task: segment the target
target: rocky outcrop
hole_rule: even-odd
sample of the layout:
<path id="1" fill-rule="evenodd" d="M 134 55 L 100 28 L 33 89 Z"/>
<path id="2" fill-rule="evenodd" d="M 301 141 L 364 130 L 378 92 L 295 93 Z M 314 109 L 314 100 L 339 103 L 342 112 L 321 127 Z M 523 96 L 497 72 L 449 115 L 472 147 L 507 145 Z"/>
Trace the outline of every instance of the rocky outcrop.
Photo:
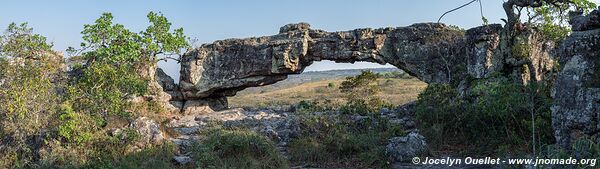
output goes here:
<path id="1" fill-rule="evenodd" d="M 586 31 L 575 31 L 565 40 L 558 50 L 559 61 L 562 68 L 556 79 L 553 91 L 554 103 L 552 107 L 552 121 L 556 140 L 564 148 L 569 148 L 572 140 L 585 135 L 596 137 L 600 137 L 600 29 L 595 29 Z"/>
<path id="2" fill-rule="evenodd" d="M 450 83 L 462 91 L 468 91 L 471 80 L 488 78 L 496 72 L 524 82 L 544 80 L 546 74 L 552 70 L 554 66 L 549 52 L 554 46 L 546 41 L 534 29 L 528 29 L 515 36 L 507 37 L 501 25 L 489 25 L 470 29 L 466 31 L 439 23 L 421 23 L 405 27 L 372 29 L 368 28 L 337 32 L 329 32 L 310 28 L 310 24 L 301 23 L 282 26 L 278 35 L 240 39 L 219 40 L 189 51 L 181 59 L 180 81 L 178 85 L 160 69 L 151 75 L 157 82 L 150 85 L 163 91 L 146 100 L 159 100 L 171 112 L 177 112 L 185 114 L 206 114 L 228 108 L 226 97 L 233 96 L 239 91 L 249 87 L 268 85 L 286 79 L 288 74 L 298 74 L 315 61 L 330 60 L 337 62 L 350 62 L 365 61 L 383 64 L 388 63 L 427 83 Z"/>
<path id="3" fill-rule="evenodd" d="M 583 11 L 581 11 L 569 12 L 569 24 L 571 24 L 571 29 L 574 31 L 584 31 L 596 29 L 600 27 L 600 8 L 599 6 L 599 10 L 595 10 L 591 12 L 587 15 L 583 17 Z"/>
<path id="4" fill-rule="evenodd" d="M 504 72 L 508 74 L 514 74 L 516 78 L 525 82 L 533 80 L 541 80 L 553 67 L 549 52 L 554 47 L 545 43 L 534 30 L 525 31 L 516 38 L 503 38 L 501 25 L 491 25 L 474 28 L 467 31 L 437 23 L 422 23 L 404 27 L 372 29 L 368 28 L 337 32 L 329 32 L 313 29 L 306 23 L 283 25 L 278 35 L 241 39 L 227 39 L 204 45 L 188 52 L 183 56 L 181 65 L 180 90 L 176 95 L 184 100 L 194 100 L 210 98 L 221 98 L 234 95 L 239 91 L 249 87 L 267 85 L 286 79 L 288 74 L 297 74 L 302 72 L 304 68 L 315 61 L 328 60 L 339 62 L 348 62 L 365 61 L 383 64 L 389 63 L 427 83 L 439 83 L 468 84 L 469 80 L 488 77 L 495 72 Z M 531 46 L 518 51 L 507 48 L 509 42 L 523 46 Z"/>
<path id="5" fill-rule="evenodd" d="M 339 120 L 349 120 L 358 127 L 363 126 L 368 129 L 374 120 L 375 116 L 349 115 L 334 111 L 328 112 L 313 112 L 306 114 L 294 112 L 293 107 L 286 106 L 284 107 L 275 107 L 264 109 L 243 109 L 239 108 L 217 111 L 207 114 L 192 114 L 179 117 L 172 119 L 165 127 L 169 130 L 172 137 L 170 139 L 179 149 L 178 153 L 173 159 L 180 164 L 184 164 L 189 162 L 190 146 L 195 142 L 201 141 L 203 133 L 218 126 L 230 129 L 238 129 L 245 128 L 267 137 L 276 143 L 278 150 L 286 156 L 289 144 L 295 139 L 302 138 L 303 128 L 306 124 L 306 119 L 315 116 Z M 419 134 L 412 116 L 414 103 L 410 103 L 393 110 L 385 109 L 381 109 L 379 118 L 386 119 L 391 123 L 400 127 L 403 133 L 410 133 L 405 136 L 390 138 L 387 152 L 393 162 L 405 162 L 404 160 L 412 158 L 415 155 L 424 155 L 427 149 L 425 139 Z"/>
<path id="6" fill-rule="evenodd" d="M 497 72 L 503 68 L 503 57 L 498 56 L 502 54 L 496 51 L 500 46 L 500 36 L 499 32 L 503 29 L 501 25 L 493 24 L 495 25 L 484 26 L 471 29 L 467 31 L 466 41 L 468 42 L 466 47 L 468 56 L 467 61 L 467 71 L 470 76 L 477 78 L 486 78 L 490 76 L 493 72 Z"/>
<path id="7" fill-rule="evenodd" d="M 281 28 L 279 34 L 275 35 L 255 38 L 223 40 L 204 45 L 187 53 L 182 60 L 182 65 L 180 86 L 184 99 L 193 99 L 213 97 L 233 96 L 238 91 L 248 87 L 272 84 L 285 79 L 287 75 L 301 73 L 303 69 L 314 61 L 327 60 L 342 62 L 368 61 L 382 64 L 389 63 L 426 82 L 441 83 L 450 81 L 456 76 L 460 76 L 466 72 L 466 68 L 455 66 L 464 60 L 464 31 L 441 24 L 428 23 L 424 24 L 416 24 L 406 27 L 373 29 L 369 28 L 338 32 L 329 32 L 311 29 L 309 25 L 305 23 L 287 25 Z"/>

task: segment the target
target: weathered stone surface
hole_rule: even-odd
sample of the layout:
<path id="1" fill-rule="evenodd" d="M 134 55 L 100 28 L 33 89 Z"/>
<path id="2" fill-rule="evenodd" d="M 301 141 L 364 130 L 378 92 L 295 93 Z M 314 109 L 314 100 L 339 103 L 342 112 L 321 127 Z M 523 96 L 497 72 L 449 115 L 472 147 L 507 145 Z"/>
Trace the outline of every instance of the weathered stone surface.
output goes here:
<path id="1" fill-rule="evenodd" d="M 279 150 L 285 154 L 291 141 L 298 138 L 303 138 L 302 132 L 303 128 L 300 126 L 306 125 L 305 114 L 298 114 L 282 109 L 266 109 L 248 110 L 238 108 L 214 112 L 209 114 L 203 114 L 187 115 L 173 119 L 165 126 L 173 133 L 174 137 L 169 140 L 179 147 L 179 154 L 185 156 L 190 146 L 194 141 L 198 141 L 203 137 L 200 133 L 214 128 L 214 124 L 222 124 L 222 128 L 246 128 L 272 139 L 277 145 Z M 419 131 L 415 128 L 410 112 L 400 112 L 403 111 L 411 111 L 413 104 L 410 104 L 394 110 L 381 109 L 381 118 L 387 119 L 394 124 L 402 127 L 406 133 L 413 133 L 406 136 L 393 139 L 389 146 L 389 154 L 392 158 L 396 158 L 404 153 L 418 153 L 427 148 L 423 141 L 424 138 L 415 133 Z M 373 117 L 357 115 L 348 116 L 338 112 L 333 111 L 331 112 L 313 112 L 312 115 L 335 119 L 354 120 L 359 127 L 361 122 L 365 127 L 369 127 L 370 123 L 364 123 L 367 121 L 375 121 Z M 410 152 L 402 152 L 406 150 Z"/>
<path id="2" fill-rule="evenodd" d="M 224 96 L 219 98 L 206 98 L 199 100 L 189 100 L 185 101 L 183 105 L 182 112 L 184 115 L 195 114 L 203 114 L 212 113 L 212 112 L 226 109 L 228 106 L 227 100 Z"/>
<path id="3" fill-rule="evenodd" d="M 185 156 L 177 156 L 173 157 L 173 160 L 179 164 L 180 165 L 185 165 L 190 162 L 192 161 L 191 157 Z"/>
<path id="4" fill-rule="evenodd" d="M 552 109 L 552 121 L 555 132 L 555 137 L 558 143 L 565 148 L 569 148 L 572 140 L 583 134 L 596 137 L 600 136 L 600 35 L 600 29 L 590 30 L 591 31 L 573 32 L 563 43 L 558 50 L 558 54 L 562 68 L 556 79 L 553 91 L 554 103 Z"/>
<path id="5" fill-rule="evenodd" d="M 165 139 L 165 137 L 163 133 L 160 128 L 160 125 L 153 120 L 147 117 L 139 117 L 141 118 L 137 118 L 134 122 L 130 124 L 130 127 L 136 130 L 142 137 L 140 140 L 140 144 L 143 145 L 157 145 L 162 143 Z"/>
<path id="6" fill-rule="evenodd" d="M 427 83 L 440 83 L 467 84 L 467 75 L 476 79 L 489 77 L 492 73 L 501 71 L 524 82 L 541 80 L 554 67 L 549 52 L 554 46 L 543 40 L 539 34 L 530 29 L 524 31 L 515 38 L 503 38 L 503 28 L 499 25 L 491 25 L 474 28 L 467 31 L 437 23 L 422 23 L 404 27 L 372 29 L 368 28 L 337 32 L 329 32 L 313 29 L 306 23 L 284 25 L 277 35 L 243 39 L 231 39 L 216 41 L 211 44 L 206 44 L 185 54 L 182 60 L 180 82 L 181 96 L 185 101 L 215 97 L 233 96 L 239 91 L 249 87 L 267 85 L 283 80 L 290 74 L 301 73 L 305 67 L 316 61 L 327 60 L 338 62 L 350 62 L 365 61 L 383 64 L 388 63 Z M 510 42 L 529 47 L 518 56 L 513 55 L 513 50 L 507 47 Z"/>
<path id="7" fill-rule="evenodd" d="M 166 74 L 161 68 L 157 68 L 156 71 L 155 76 L 156 80 L 160 86 L 161 86 L 164 91 L 178 91 L 178 86 L 171 77 Z"/>
<path id="8" fill-rule="evenodd" d="M 399 137 L 395 137 L 390 139 L 386 148 L 386 152 L 390 157 L 392 162 L 405 162 L 409 161 L 414 157 L 419 157 L 427 154 L 427 145 L 425 141 L 423 136 L 415 132 L 410 132 L 407 136 Z"/>
<path id="9" fill-rule="evenodd" d="M 329 60 L 340 62 L 368 61 L 382 64 L 389 63 L 396 66 L 426 82 L 448 82 L 455 76 L 463 75 L 466 70 L 463 62 L 463 67 L 454 66 L 456 62 L 462 61 L 465 56 L 463 41 L 464 31 L 441 24 L 428 23 L 424 24 L 417 24 L 406 27 L 373 29 L 369 28 L 338 32 L 328 32 L 310 29 L 308 24 L 302 23 L 283 26 L 277 35 L 254 38 L 221 40 L 201 47 L 186 53 L 182 60 L 180 87 L 185 99 L 193 99 L 211 97 L 233 96 L 238 91 L 248 87 L 271 84 L 286 78 L 288 74 L 294 74 L 301 73 L 303 69 L 314 61 Z"/>
<path id="10" fill-rule="evenodd" d="M 600 8 L 599 6 L 599 10 L 595 10 L 591 12 L 587 15 L 583 17 L 583 12 L 580 11 L 576 12 L 569 12 L 569 22 L 571 25 L 571 29 L 574 31 L 584 31 L 596 29 L 600 28 Z"/>
<path id="11" fill-rule="evenodd" d="M 489 77 L 492 73 L 500 70 L 503 68 L 504 58 L 497 56 L 502 54 L 497 51 L 500 45 L 500 36 L 499 32 L 503 29 L 501 25 L 497 24 L 492 25 L 479 27 L 471 29 L 467 31 L 467 50 L 469 58 L 467 59 L 468 64 L 467 71 L 468 69 L 468 74 L 476 78 L 485 78 Z"/>

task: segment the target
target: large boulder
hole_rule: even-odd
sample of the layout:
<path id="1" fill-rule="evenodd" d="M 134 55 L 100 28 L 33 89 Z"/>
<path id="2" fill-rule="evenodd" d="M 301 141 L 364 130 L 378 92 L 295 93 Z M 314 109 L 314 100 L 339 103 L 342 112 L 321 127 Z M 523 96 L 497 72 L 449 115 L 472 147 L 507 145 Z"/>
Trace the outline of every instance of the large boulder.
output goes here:
<path id="1" fill-rule="evenodd" d="M 409 162 L 412 158 L 427 155 L 428 152 L 427 145 L 423 136 L 415 132 L 412 132 L 406 136 L 398 137 L 394 137 L 390 139 L 386 148 L 386 154 L 390 157 L 392 162 Z"/>
<path id="2" fill-rule="evenodd" d="M 552 107 L 552 122 L 555 133 L 555 137 L 558 143 L 565 148 L 569 148 L 572 140 L 584 135 L 598 137 L 600 133 L 600 29 L 585 31 L 575 31 L 566 39 L 558 50 L 558 55 L 562 69 L 556 79 L 553 91 L 554 103 Z"/>

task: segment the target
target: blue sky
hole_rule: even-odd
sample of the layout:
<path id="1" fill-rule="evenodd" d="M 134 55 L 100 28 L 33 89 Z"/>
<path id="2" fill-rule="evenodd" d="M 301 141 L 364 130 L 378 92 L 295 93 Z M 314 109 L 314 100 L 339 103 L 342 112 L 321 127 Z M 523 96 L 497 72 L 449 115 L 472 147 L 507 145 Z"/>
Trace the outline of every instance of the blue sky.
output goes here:
<path id="1" fill-rule="evenodd" d="M 81 41 L 80 33 L 84 24 L 92 23 L 103 12 L 111 12 L 115 18 L 115 22 L 119 23 L 136 32 L 144 29 L 149 25 L 145 15 L 150 11 L 162 12 L 172 22 L 174 27 L 183 27 L 187 36 L 196 38 L 202 43 L 209 43 L 215 40 L 230 38 L 239 38 L 277 34 L 280 26 L 290 23 L 303 22 L 310 22 L 312 28 L 334 31 L 349 30 L 357 28 L 370 27 L 374 28 L 406 26 L 414 23 L 425 22 L 436 22 L 439 16 L 446 11 L 466 3 L 470 0 L 321 0 L 303 0 L 299 1 L 287 0 L 231 0 L 195 1 L 173 0 L 169 1 L 147 0 L 111 0 L 93 1 L 57 0 L 49 1 L 45 0 L 31 1 L 3 1 L 0 13 L 0 28 L 6 28 L 10 22 L 28 22 L 35 32 L 44 35 L 55 44 L 54 49 L 62 52 L 69 46 L 77 46 Z M 441 22 L 466 28 L 482 25 L 478 4 L 473 4 L 446 16 Z M 503 0 L 482 0 L 484 15 L 493 23 L 501 23 L 500 19 L 505 17 L 501 7 Z M 355 64 L 337 64 L 330 62 L 320 62 L 310 66 L 307 70 L 321 70 L 349 68 L 377 67 L 378 65 L 365 63 Z M 166 64 L 161 61 L 160 65 L 170 74 L 176 74 L 179 68 L 172 61 Z"/>

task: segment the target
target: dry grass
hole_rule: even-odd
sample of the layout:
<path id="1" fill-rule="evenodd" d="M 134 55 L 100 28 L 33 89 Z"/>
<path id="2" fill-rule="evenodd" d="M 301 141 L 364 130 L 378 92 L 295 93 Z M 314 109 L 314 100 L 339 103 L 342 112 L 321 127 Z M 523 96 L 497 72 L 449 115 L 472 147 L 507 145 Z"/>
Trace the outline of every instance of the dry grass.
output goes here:
<path id="1" fill-rule="evenodd" d="M 234 97 L 230 97 L 229 100 L 230 107 L 261 107 L 275 105 L 292 105 L 304 100 L 331 100 L 333 104 L 342 104 L 344 101 L 344 95 L 338 88 L 343 80 L 345 79 L 341 78 L 339 79 L 335 79 L 304 83 L 296 86 L 291 86 L 273 89 L 269 88 L 264 88 L 264 90 L 254 90 L 259 92 L 241 92 Z M 427 85 L 417 79 L 404 79 L 382 78 L 378 82 L 382 89 L 380 96 L 385 100 L 395 105 L 399 105 L 416 100 L 418 95 Z M 334 84 L 334 87 L 328 87 L 330 83 Z"/>

